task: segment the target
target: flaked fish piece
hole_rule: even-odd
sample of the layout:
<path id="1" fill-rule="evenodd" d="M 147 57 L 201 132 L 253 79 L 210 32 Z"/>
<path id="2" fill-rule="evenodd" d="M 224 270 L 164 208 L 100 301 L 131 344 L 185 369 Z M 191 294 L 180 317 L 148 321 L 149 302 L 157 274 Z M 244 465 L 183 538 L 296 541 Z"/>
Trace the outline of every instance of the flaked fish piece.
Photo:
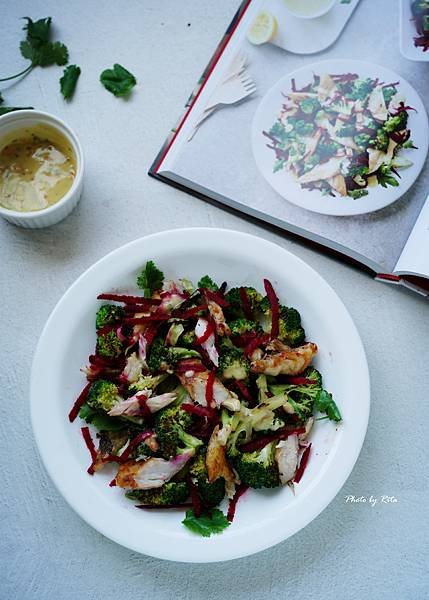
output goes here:
<path id="1" fill-rule="evenodd" d="M 371 113 L 374 118 L 381 121 L 385 121 L 388 117 L 388 113 L 385 102 L 383 91 L 381 86 L 376 86 L 371 93 L 368 99 L 368 109 Z"/>
<path id="2" fill-rule="evenodd" d="M 137 416 L 141 415 L 141 407 L 139 397 L 146 394 L 148 395 L 152 392 L 149 390 L 140 392 L 129 398 L 122 400 L 113 406 L 113 408 L 107 413 L 111 416 L 118 416 L 122 415 L 133 416 Z M 177 394 L 174 392 L 169 392 L 167 393 L 147 398 L 145 404 L 151 413 L 155 413 L 173 402 L 177 398 Z"/>
<path id="3" fill-rule="evenodd" d="M 223 311 L 220 305 L 215 302 L 216 301 L 208 300 L 208 306 L 209 312 L 215 324 L 217 334 L 221 336 L 230 336 L 231 333 L 228 325 L 226 322 Z"/>
<path id="4" fill-rule="evenodd" d="M 369 162 L 368 171 L 370 174 L 378 170 L 379 167 L 384 164 L 390 164 L 393 157 L 394 151 L 398 143 L 391 139 L 389 139 L 388 147 L 386 152 L 371 148 L 368 148 L 368 164 Z"/>
<path id="5" fill-rule="evenodd" d="M 275 452 L 275 457 L 278 465 L 280 480 L 283 486 L 285 485 L 293 479 L 298 465 L 298 435 L 291 435 L 277 444 Z"/>
<path id="6" fill-rule="evenodd" d="M 192 371 L 181 374 L 177 374 L 181 383 L 186 390 L 193 401 L 202 406 L 207 406 L 206 393 L 207 382 L 209 375 L 209 371 L 195 372 Z M 230 410 L 235 411 L 240 410 L 240 403 L 236 394 L 227 389 L 216 377 L 213 386 L 213 397 L 217 407 L 224 406 Z"/>
<path id="7" fill-rule="evenodd" d="M 336 157 L 332 157 L 327 161 L 323 163 L 317 165 L 311 170 L 298 178 L 298 183 L 309 183 L 317 181 L 324 180 L 331 178 L 340 173 L 341 164 L 343 159 Z"/>
<path id="8" fill-rule="evenodd" d="M 218 424 L 213 430 L 208 444 L 206 456 L 206 465 L 209 482 L 213 482 L 222 477 L 225 479 L 227 493 L 229 497 L 228 490 L 230 490 L 232 494 L 235 481 L 235 474 L 228 462 L 226 456 L 225 444 L 226 442 L 222 431 Z"/>
<path id="9" fill-rule="evenodd" d="M 282 345 L 283 349 L 276 352 L 267 352 L 262 359 L 258 359 L 251 362 L 251 371 L 257 373 L 262 373 L 268 375 L 276 376 L 281 374 L 286 375 L 297 375 L 303 372 L 311 362 L 318 349 L 316 344 L 310 342 L 298 347 L 292 348 Z"/>
<path id="10" fill-rule="evenodd" d="M 134 462 L 136 461 L 129 461 L 121 465 L 116 476 L 116 484 L 120 487 L 130 489 L 151 489 L 160 487 L 167 482 L 182 469 L 191 457 L 194 456 L 194 452 L 187 452 L 177 456 L 170 460 L 154 457 L 144 461 Z"/>

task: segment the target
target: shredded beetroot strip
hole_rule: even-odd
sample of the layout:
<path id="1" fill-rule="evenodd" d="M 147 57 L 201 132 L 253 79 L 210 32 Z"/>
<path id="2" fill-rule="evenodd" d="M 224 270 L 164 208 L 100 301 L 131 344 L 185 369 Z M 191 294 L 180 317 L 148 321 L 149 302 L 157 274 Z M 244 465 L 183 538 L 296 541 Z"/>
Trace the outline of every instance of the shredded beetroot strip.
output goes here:
<path id="1" fill-rule="evenodd" d="M 86 445 L 90 453 L 92 461 L 90 466 L 88 467 L 87 472 L 92 475 L 94 474 L 94 470 L 93 466 L 95 461 L 97 457 L 97 453 L 88 427 L 82 427 L 81 432 L 84 439 Z"/>
<path id="2" fill-rule="evenodd" d="M 115 487 L 116 485 L 116 478 L 115 478 L 111 480 L 109 484 L 109 487 Z"/>
<path id="3" fill-rule="evenodd" d="M 268 343 L 269 339 L 270 339 L 269 335 L 265 334 L 260 336 L 259 336 L 250 341 L 249 343 L 245 348 L 244 352 L 246 356 L 250 356 L 256 348 L 267 343 Z"/>
<path id="4" fill-rule="evenodd" d="M 261 437 L 243 444 L 239 447 L 241 452 L 253 452 L 259 450 L 263 448 L 269 443 L 276 440 L 280 440 L 285 439 L 291 435 L 297 435 L 305 433 L 305 427 L 301 427 L 293 429 L 282 428 L 276 431 L 272 434 Z"/>
<path id="5" fill-rule="evenodd" d="M 153 315 L 143 317 L 129 318 L 124 318 L 124 325 L 133 325 L 144 324 L 149 322 L 158 321 L 165 321 L 170 319 L 172 315 L 151 314 Z"/>
<path id="6" fill-rule="evenodd" d="M 197 314 L 199 312 L 205 311 L 208 307 L 207 304 L 201 304 L 199 305 L 188 309 L 183 312 L 178 311 L 178 312 L 173 315 L 177 318 L 186 319 L 191 318 Z"/>
<path id="7" fill-rule="evenodd" d="M 274 339 L 278 337 L 279 331 L 279 302 L 277 296 L 271 283 L 268 279 L 264 279 L 264 287 L 269 301 L 271 306 L 272 317 L 271 334 L 271 338 Z"/>
<path id="8" fill-rule="evenodd" d="M 247 292 L 245 287 L 241 287 L 240 290 L 240 297 L 241 303 L 245 317 L 251 321 L 253 320 L 252 310 L 250 307 L 249 300 L 247 296 Z"/>
<path id="9" fill-rule="evenodd" d="M 188 371 L 198 372 L 202 372 L 207 370 L 205 366 L 197 359 L 183 359 L 177 363 L 176 370 L 175 368 L 176 373 L 185 373 Z"/>
<path id="10" fill-rule="evenodd" d="M 90 388 L 92 384 L 88 382 L 81 392 L 78 397 L 69 413 L 68 417 L 70 422 L 74 421 L 78 415 L 80 409 L 86 401 Z"/>
<path id="11" fill-rule="evenodd" d="M 184 503 L 182 504 L 177 504 L 155 505 L 135 505 L 136 508 L 141 509 L 178 509 L 189 508 L 193 506 L 193 504 L 191 503 Z"/>
<path id="12" fill-rule="evenodd" d="M 308 462 L 311 449 L 311 442 L 305 449 L 303 453 L 302 454 L 299 466 L 296 472 L 294 479 L 294 483 L 299 483 L 301 479 L 306 468 Z"/>
<path id="13" fill-rule="evenodd" d="M 220 294 L 206 288 L 201 288 L 200 290 L 207 298 L 207 299 L 211 300 L 215 302 L 220 306 L 225 308 L 229 306 L 229 304 Z"/>
<path id="14" fill-rule="evenodd" d="M 293 385 L 310 385 L 315 384 L 318 382 L 315 380 L 310 378 L 289 376 L 287 380 L 287 383 Z"/>
<path id="15" fill-rule="evenodd" d="M 227 520 L 231 523 L 233 520 L 235 515 L 236 507 L 237 503 L 240 498 L 250 487 L 244 484 L 240 484 L 237 488 L 233 497 L 229 502 L 227 514 Z"/>
<path id="16" fill-rule="evenodd" d="M 243 382 L 239 380 L 235 380 L 235 386 L 237 387 L 244 399 L 250 402 L 252 399 L 251 395 L 247 387 Z"/>
<path id="17" fill-rule="evenodd" d="M 188 487 L 189 486 L 191 501 L 194 513 L 197 518 L 201 516 L 202 512 L 202 501 L 197 488 L 189 475 L 187 478 Z"/>
<path id="18" fill-rule="evenodd" d="M 147 396 L 143 393 L 136 395 L 139 404 L 140 410 L 141 415 L 145 418 L 147 419 L 151 419 L 152 418 L 152 414 L 148 406 L 147 405 Z"/>
<path id="19" fill-rule="evenodd" d="M 212 409 L 208 407 L 204 407 L 197 405 L 188 403 L 184 403 L 180 406 L 184 411 L 201 417 L 205 417 L 211 420 L 218 417 L 217 416 L 216 412 Z"/>
<path id="20" fill-rule="evenodd" d="M 204 333 L 200 336 L 196 338 L 196 340 L 198 344 L 202 344 L 208 340 L 210 336 L 214 333 L 214 328 L 211 322 L 209 321 L 208 320 Z"/>
<path id="21" fill-rule="evenodd" d="M 97 299 L 102 300 L 108 300 L 120 302 L 127 304 L 139 304 L 148 306 L 153 305 L 159 305 L 162 301 L 159 299 L 151 299 L 138 296 L 127 295 L 117 294 L 103 293 L 99 295 L 98 294 Z"/>
<path id="22" fill-rule="evenodd" d="M 211 370 L 207 379 L 205 394 L 206 398 L 207 406 L 211 408 L 214 401 L 214 391 L 215 373 L 215 369 Z"/>
<path id="23" fill-rule="evenodd" d="M 149 430 L 142 432 L 133 438 L 130 442 L 128 446 L 119 458 L 119 462 L 125 462 L 128 458 L 133 450 L 142 442 L 149 437 L 153 435 L 153 431 Z"/>

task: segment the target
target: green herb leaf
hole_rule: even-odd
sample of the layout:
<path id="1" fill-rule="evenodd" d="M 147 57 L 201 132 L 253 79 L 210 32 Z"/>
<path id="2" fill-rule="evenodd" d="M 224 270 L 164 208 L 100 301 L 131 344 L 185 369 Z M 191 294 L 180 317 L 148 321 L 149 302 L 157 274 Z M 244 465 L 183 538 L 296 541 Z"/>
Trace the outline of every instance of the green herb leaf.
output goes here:
<path id="1" fill-rule="evenodd" d="M 11 107 L 3 106 L 1 107 L 0 108 L 0 116 L 1 116 L 10 112 L 12 112 L 20 110 L 30 110 L 34 108 L 30 106 L 26 107 Z"/>
<path id="2" fill-rule="evenodd" d="M 329 418 L 331 420 L 338 422 L 342 420 L 341 414 L 331 394 L 326 391 L 322 389 L 317 395 L 315 399 L 315 408 L 321 412 L 325 413 Z"/>
<path id="3" fill-rule="evenodd" d="M 125 428 L 127 425 L 126 423 L 117 419 L 110 417 L 106 414 L 103 414 L 95 410 L 87 404 L 85 402 L 79 411 L 79 417 L 84 420 L 88 423 L 94 425 L 97 429 L 107 431 L 118 431 Z"/>
<path id="4" fill-rule="evenodd" d="M 50 17 L 40 19 L 34 22 L 31 18 L 27 17 L 22 18 L 27 21 L 23 28 L 24 31 L 27 31 L 27 39 L 30 44 L 34 47 L 39 47 L 50 41 L 50 29 L 52 18 Z"/>
<path id="5" fill-rule="evenodd" d="M 100 81 L 105 88 L 117 97 L 120 97 L 128 95 L 137 82 L 137 81 L 133 74 L 119 64 L 115 63 L 112 69 L 107 69 L 102 72 L 100 76 Z"/>
<path id="6" fill-rule="evenodd" d="M 206 275 L 205 274 L 198 282 L 197 287 L 200 288 L 205 288 L 210 290 L 214 292 L 216 292 L 219 290 L 219 286 L 212 280 L 210 276 Z"/>
<path id="7" fill-rule="evenodd" d="M 164 276 L 163 272 L 158 269 L 153 261 L 148 261 L 140 274 L 137 279 L 137 284 L 144 292 L 144 297 L 149 298 L 152 296 L 153 292 L 161 289 L 164 282 Z"/>
<path id="8" fill-rule="evenodd" d="M 63 97 L 67 100 L 71 99 L 74 93 L 76 87 L 77 81 L 81 73 L 81 68 L 75 65 L 70 65 L 64 70 L 63 75 L 60 79 L 60 87 Z"/>
<path id="9" fill-rule="evenodd" d="M 213 534 L 220 533 L 230 525 L 230 523 L 220 509 L 213 509 L 210 514 L 208 513 L 204 514 L 197 518 L 192 510 L 187 510 L 185 519 L 182 521 L 183 525 L 193 532 L 204 537 L 209 537 Z"/>

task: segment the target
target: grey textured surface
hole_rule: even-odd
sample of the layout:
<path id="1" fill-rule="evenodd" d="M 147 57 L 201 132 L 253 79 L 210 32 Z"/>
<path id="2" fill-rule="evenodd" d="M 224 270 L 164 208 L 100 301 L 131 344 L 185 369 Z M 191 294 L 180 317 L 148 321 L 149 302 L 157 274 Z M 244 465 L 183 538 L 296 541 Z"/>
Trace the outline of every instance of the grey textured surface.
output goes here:
<path id="1" fill-rule="evenodd" d="M 380 284 L 353 269 L 148 178 L 147 169 L 236 8 L 236 0 L 215 3 L 192 1 L 65 2 L 20 0 L 1 8 L 2 31 L 0 72 L 13 72 L 23 65 L 17 50 L 21 16 L 53 16 L 59 35 L 71 48 L 71 61 L 81 64 L 83 71 L 74 102 L 64 105 L 58 92 L 58 69 L 38 70 L 18 84 L 1 90 L 9 103 L 29 103 L 63 117 L 76 131 L 86 152 L 87 170 L 84 195 L 78 208 L 64 223 L 45 231 L 25 231 L 0 221 L 1 248 L 2 334 L 0 429 L 2 456 L 1 468 L 0 595 L 1 600 L 152 598 L 158 600 L 174 598 L 192 600 L 289 598 L 311 600 L 350 599 L 422 600 L 429 595 L 427 570 L 428 550 L 426 431 L 429 386 L 427 381 L 429 309 L 427 301 L 406 291 Z M 137 555 L 103 538 L 84 523 L 58 495 L 40 463 L 31 433 L 28 402 L 28 384 L 32 355 L 44 322 L 61 295 L 82 271 L 107 252 L 146 233 L 189 225 L 227 227 L 261 235 L 292 251 L 316 268 L 339 293 L 356 321 L 366 347 L 372 379 L 372 409 L 366 442 L 354 471 L 338 497 L 312 524 L 281 545 L 247 559 L 210 566 L 168 563 Z M 140 84 L 127 103 L 113 98 L 98 85 L 98 73 L 117 60 L 136 73 Z M 361 496 L 395 495 L 398 503 L 370 505 L 345 503 L 346 494 Z"/>

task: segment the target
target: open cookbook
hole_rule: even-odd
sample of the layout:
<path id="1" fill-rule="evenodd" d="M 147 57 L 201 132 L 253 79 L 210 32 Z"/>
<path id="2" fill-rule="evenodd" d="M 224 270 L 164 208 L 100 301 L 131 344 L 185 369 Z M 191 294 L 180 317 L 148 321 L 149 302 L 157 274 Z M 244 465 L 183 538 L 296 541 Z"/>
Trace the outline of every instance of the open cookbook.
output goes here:
<path id="1" fill-rule="evenodd" d="M 185 112 L 171 133 L 150 169 L 150 175 L 199 197 L 265 222 L 342 256 L 367 270 L 380 280 L 402 284 L 425 295 L 429 295 L 429 179 L 425 167 L 429 136 L 428 120 L 424 103 L 429 97 L 429 79 L 423 63 L 408 61 L 399 54 L 399 24 L 390 20 L 380 3 L 372 3 L 364 11 L 358 0 L 302 0 L 246 0 L 240 7 L 187 104 Z M 384 36 L 391 42 L 393 25 L 397 32 L 396 46 L 384 61 L 376 46 Z M 371 42 L 359 43 L 359 32 L 364 23 L 372 40 L 377 63 L 372 62 Z"/>

